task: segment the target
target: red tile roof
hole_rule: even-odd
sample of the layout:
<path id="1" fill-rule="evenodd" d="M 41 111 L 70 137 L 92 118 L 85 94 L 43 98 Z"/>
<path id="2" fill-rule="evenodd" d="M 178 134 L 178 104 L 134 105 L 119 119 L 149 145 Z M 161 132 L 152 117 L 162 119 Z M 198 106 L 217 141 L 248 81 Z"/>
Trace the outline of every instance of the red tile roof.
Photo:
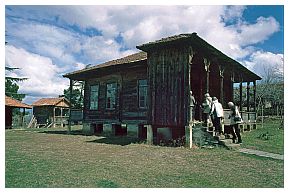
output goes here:
<path id="1" fill-rule="evenodd" d="M 32 106 L 55 106 L 60 102 L 63 100 L 65 100 L 69 103 L 67 99 L 63 97 L 59 97 L 61 98 L 42 98 L 32 104 Z"/>
<path id="2" fill-rule="evenodd" d="M 19 108 L 27 108 L 31 109 L 33 107 L 31 106 L 26 104 L 21 102 L 22 101 L 17 100 L 7 96 L 5 96 L 5 106 L 7 106 Z"/>

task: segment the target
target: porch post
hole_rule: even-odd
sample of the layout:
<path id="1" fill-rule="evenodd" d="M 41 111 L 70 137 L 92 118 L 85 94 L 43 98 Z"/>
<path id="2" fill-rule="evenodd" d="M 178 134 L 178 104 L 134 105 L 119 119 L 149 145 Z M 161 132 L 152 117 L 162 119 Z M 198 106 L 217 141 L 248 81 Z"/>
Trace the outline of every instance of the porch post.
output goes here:
<path id="1" fill-rule="evenodd" d="M 231 72 L 231 78 L 230 76 L 231 83 L 230 81 L 231 85 L 230 84 L 231 88 L 231 93 L 232 93 L 230 97 L 230 101 L 233 101 L 234 99 L 234 81 L 235 83 L 234 71 Z"/>
<path id="2" fill-rule="evenodd" d="M 204 61 L 206 73 L 206 93 L 209 93 L 209 71 L 210 73 L 209 69 L 210 65 L 210 61 L 208 59 L 204 58 Z"/>
<path id="3" fill-rule="evenodd" d="M 192 148 L 193 144 L 193 133 L 192 128 L 193 130 L 193 124 L 189 124 L 189 126 L 185 126 L 185 130 L 186 144 L 187 147 Z"/>
<path id="4" fill-rule="evenodd" d="M 250 110 L 250 82 L 247 82 L 247 112 L 251 111 Z"/>
<path id="5" fill-rule="evenodd" d="M 73 81 L 74 80 L 70 79 L 69 94 L 69 113 L 68 128 L 68 134 L 72 133 L 71 132 L 71 105 L 72 93 Z"/>
<path id="6" fill-rule="evenodd" d="M 240 104 L 240 108 L 239 106 L 241 112 L 242 110 L 242 83 L 243 85 L 242 79 L 241 79 L 239 87 L 239 89 L 240 93 L 239 91 L 240 96 L 240 100 L 239 98 Z"/>
<path id="7" fill-rule="evenodd" d="M 253 89 L 254 95 L 253 93 L 254 107 L 254 112 L 256 112 L 256 79 L 253 83 Z"/>
<path id="8" fill-rule="evenodd" d="M 220 100 L 221 104 L 224 104 L 224 93 L 223 88 L 224 84 L 223 86 L 224 82 L 224 69 L 220 64 L 219 68 L 220 78 Z"/>
<path id="9" fill-rule="evenodd" d="M 55 115 L 55 111 L 56 107 L 53 107 L 53 121 L 52 119 L 53 123 L 53 127 L 54 129 L 56 125 L 55 122 L 56 122 Z"/>
<path id="10" fill-rule="evenodd" d="M 61 127 L 63 127 L 63 108 L 61 106 L 60 111 L 61 109 Z"/>
<path id="11" fill-rule="evenodd" d="M 21 124 L 22 128 L 24 126 L 25 112 L 25 108 L 23 108 L 22 120 L 20 121 L 22 122 Z"/>
<path id="12" fill-rule="evenodd" d="M 153 130 L 152 125 L 145 125 L 145 126 L 147 129 L 147 144 L 152 145 L 153 143 Z"/>

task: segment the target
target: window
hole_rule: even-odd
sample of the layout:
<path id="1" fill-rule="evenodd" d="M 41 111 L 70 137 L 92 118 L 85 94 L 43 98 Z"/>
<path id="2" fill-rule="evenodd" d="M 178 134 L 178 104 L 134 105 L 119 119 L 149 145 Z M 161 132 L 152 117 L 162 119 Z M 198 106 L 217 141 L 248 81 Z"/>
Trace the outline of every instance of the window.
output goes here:
<path id="1" fill-rule="evenodd" d="M 98 108 L 98 101 L 99 89 L 99 85 L 93 85 L 91 86 L 90 87 L 90 109 L 93 110 L 97 110 Z"/>
<path id="2" fill-rule="evenodd" d="M 144 79 L 142 80 L 138 80 L 138 104 L 139 108 L 147 108 L 147 81 L 148 80 Z"/>
<path id="3" fill-rule="evenodd" d="M 106 108 L 109 109 L 115 109 L 116 105 L 116 96 L 117 92 L 116 94 L 117 84 L 115 83 L 108 83 L 107 86 L 106 101 Z"/>

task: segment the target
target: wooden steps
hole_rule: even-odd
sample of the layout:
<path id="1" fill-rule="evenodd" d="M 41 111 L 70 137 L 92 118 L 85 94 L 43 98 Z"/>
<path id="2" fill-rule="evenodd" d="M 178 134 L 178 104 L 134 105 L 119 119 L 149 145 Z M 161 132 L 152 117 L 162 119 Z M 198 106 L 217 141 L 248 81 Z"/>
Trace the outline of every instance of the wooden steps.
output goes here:
<path id="1" fill-rule="evenodd" d="M 230 150 L 232 150 L 240 148 L 240 144 L 233 143 L 233 140 L 231 139 L 227 139 L 223 138 L 225 139 L 220 139 L 219 142 L 219 144 Z"/>

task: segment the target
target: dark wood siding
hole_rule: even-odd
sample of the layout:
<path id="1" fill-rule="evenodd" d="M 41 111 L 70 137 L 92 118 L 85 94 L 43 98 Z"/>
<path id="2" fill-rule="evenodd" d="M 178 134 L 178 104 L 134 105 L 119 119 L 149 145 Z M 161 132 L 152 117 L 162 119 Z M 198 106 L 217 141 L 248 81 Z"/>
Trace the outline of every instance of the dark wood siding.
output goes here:
<path id="1" fill-rule="evenodd" d="M 138 96 L 137 83 L 139 79 L 147 79 L 147 67 L 146 62 L 141 61 L 134 65 L 122 69 L 118 69 L 105 74 L 103 76 L 99 75 L 95 78 L 92 77 L 85 81 L 84 102 L 84 122 L 92 122 L 109 123 L 113 122 L 122 123 L 126 123 L 127 121 L 136 122 L 141 122 L 145 123 L 147 119 L 147 109 L 142 109 L 138 108 Z M 106 87 L 107 83 L 112 83 L 117 82 L 117 86 L 116 109 L 106 109 Z M 99 93 L 98 110 L 89 110 L 90 100 L 90 86 L 95 84 L 99 84 Z"/>
<path id="2" fill-rule="evenodd" d="M 150 87 L 149 88 L 149 123 L 154 125 L 169 126 L 185 126 L 187 121 L 187 97 L 189 92 L 188 87 L 188 53 L 186 49 L 182 47 L 170 47 L 163 49 L 159 50 L 155 50 L 151 53 L 148 53 L 148 61 L 149 83 Z"/>
<path id="3" fill-rule="evenodd" d="M 52 121 L 53 121 L 53 112 L 54 107 L 52 106 L 35 106 L 37 107 L 33 107 L 33 115 L 36 117 L 38 125 L 39 124 L 46 124 L 47 120 Z"/>

